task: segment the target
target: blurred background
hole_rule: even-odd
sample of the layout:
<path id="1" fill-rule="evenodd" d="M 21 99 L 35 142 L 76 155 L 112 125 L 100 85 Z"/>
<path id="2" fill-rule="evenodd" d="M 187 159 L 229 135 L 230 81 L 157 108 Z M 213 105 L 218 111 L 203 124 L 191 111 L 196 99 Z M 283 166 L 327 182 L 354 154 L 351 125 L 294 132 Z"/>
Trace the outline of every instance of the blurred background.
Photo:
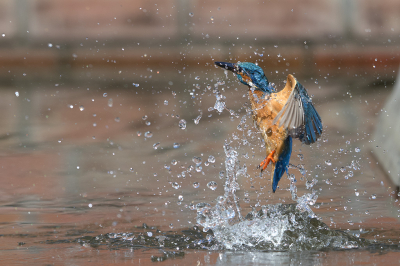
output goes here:
<path id="1" fill-rule="evenodd" d="M 316 211 L 328 225 L 337 228 L 359 229 L 360 225 L 388 229 L 399 228 L 397 199 L 394 186 L 371 154 L 372 146 L 379 146 L 371 136 L 396 78 L 400 60 L 400 2 L 395 0 L 252 1 L 204 1 L 190 0 L 136 1 L 78 0 L 0 0 L 0 220 L 2 232 L 10 234 L 46 232 L 53 226 L 70 230 L 88 230 L 123 231 L 145 222 L 170 229 L 193 226 L 195 213 L 189 206 L 200 201 L 211 201 L 224 192 L 219 172 L 224 170 L 223 145 L 227 139 L 236 139 L 245 133 L 236 127 L 245 113 L 246 90 L 234 77 L 215 67 L 213 61 L 245 61 L 259 63 L 269 80 L 282 88 L 288 74 L 293 74 L 308 90 L 324 123 L 325 132 L 322 139 L 311 148 L 295 144 L 292 159 L 294 165 L 303 164 L 308 173 L 303 179 L 297 170 L 299 195 L 305 192 L 305 181 L 317 180 L 320 193 Z M 250 207 L 268 203 L 291 202 L 286 178 L 280 182 L 281 189 L 275 195 L 270 192 L 269 173 L 261 177 L 255 168 L 265 155 L 257 135 L 253 141 L 253 148 L 242 152 L 241 157 L 248 167 L 247 178 L 242 178 L 244 206 Z M 213 110 L 216 98 L 212 88 L 218 87 L 228 108 L 234 110 L 238 115 Z M 205 185 L 215 180 L 219 187 L 214 191 Z M 251 129 L 252 123 L 249 116 L 246 125 Z"/>

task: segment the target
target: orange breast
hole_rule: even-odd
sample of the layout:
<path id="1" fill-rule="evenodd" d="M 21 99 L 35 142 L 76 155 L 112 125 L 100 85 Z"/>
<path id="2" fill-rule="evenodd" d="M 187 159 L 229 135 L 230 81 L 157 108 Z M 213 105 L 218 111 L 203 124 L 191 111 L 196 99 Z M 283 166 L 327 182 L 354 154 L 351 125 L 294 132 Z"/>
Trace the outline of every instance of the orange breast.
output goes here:
<path id="1" fill-rule="evenodd" d="M 283 143 L 287 136 L 287 130 L 283 128 L 273 124 L 273 120 L 282 108 L 285 103 L 287 98 L 281 96 L 274 93 L 268 96 L 264 96 L 263 92 L 257 90 L 253 92 L 249 89 L 249 98 L 252 105 L 253 114 L 253 118 L 257 125 L 264 139 L 266 148 L 267 155 L 274 150 L 276 151 L 274 158 L 277 162 L 279 155 L 283 148 Z"/>

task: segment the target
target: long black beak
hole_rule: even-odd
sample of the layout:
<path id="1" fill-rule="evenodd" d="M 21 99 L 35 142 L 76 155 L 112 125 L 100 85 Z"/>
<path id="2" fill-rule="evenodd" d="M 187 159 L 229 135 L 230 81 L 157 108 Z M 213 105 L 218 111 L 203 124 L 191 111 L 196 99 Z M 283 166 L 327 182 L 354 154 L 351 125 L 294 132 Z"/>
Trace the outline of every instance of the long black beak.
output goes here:
<path id="1" fill-rule="evenodd" d="M 236 64 L 235 63 L 219 62 L 215 62 L 215 66 L 216 65 L 225 69 L 233 72 L 237 72 L 238 68 Z"/>

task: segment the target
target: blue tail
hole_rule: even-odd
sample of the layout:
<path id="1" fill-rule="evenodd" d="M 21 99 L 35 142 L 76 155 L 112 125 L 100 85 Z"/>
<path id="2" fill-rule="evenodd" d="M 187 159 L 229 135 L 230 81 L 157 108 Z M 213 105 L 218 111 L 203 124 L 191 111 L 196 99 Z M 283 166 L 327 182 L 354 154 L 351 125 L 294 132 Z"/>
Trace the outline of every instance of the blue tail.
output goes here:
<path id="1" fill-rule="evenodd" d="M 275 169 L 273 177 L 273 182 L 272 187 L 274 194 L 276 190 L 278 183 L 280 180 L 285 171 L 286 171 L 288 175 L 288 169 L 289 161 L 291 156 L 292 148 L 292 138 L 290 135 L 285 139 L 284 148 L 282 152 L 279 156 L 277 163 L 276 161 Z"/>

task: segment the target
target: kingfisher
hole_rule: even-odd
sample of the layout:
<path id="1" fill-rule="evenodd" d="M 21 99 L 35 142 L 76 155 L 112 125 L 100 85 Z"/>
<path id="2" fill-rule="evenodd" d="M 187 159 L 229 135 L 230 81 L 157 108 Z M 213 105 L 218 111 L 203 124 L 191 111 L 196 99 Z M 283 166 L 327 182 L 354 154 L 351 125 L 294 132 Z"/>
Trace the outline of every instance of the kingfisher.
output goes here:
<path id="1" fill-rule="evenodd" d="M 313 104 L 306 90 L 296 79 L 293 75 L 289 74 L 284 88 L 278 92 L 275 89 L 269 82 L 262 69 L 258 65 L 248 62 L 229 63 L 227 62 L 215 62 L 216 65 L 232 72 L 236 74 L 238 80 L 249 88 L 248 93 L 253 113 L 253 119 L 265 142 L 266 152 L 266 157 L 260 164 L 261 172 L 266 169 L 270 162 L 272 165 L 272 174 L 271 179 L 273 192 L 275 193 L 278 183 L 285 171 L 289 175 L 288 169 L 292 150 L 292 138 L 297 138 L 304 144 L 309 145 L 315 142 L 321 136 L 323 127 L 322 121 Z"/>

